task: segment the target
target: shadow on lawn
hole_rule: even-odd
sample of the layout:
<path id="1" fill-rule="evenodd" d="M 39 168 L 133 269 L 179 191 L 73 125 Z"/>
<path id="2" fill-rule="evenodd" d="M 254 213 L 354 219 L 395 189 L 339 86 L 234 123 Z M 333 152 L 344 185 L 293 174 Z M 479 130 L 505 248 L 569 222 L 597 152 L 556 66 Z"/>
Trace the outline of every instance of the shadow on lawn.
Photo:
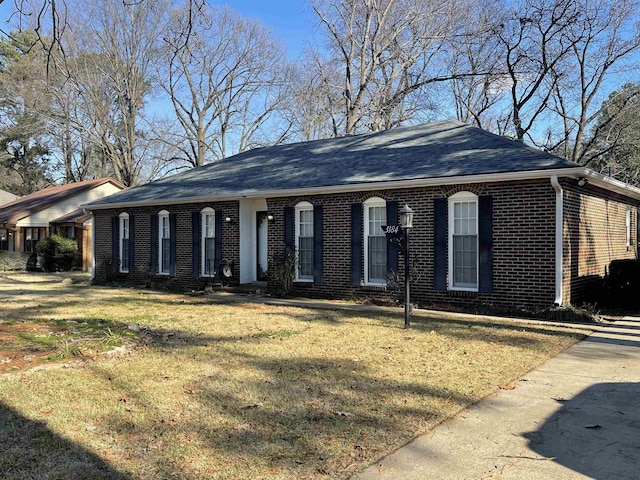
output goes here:
<path id="1" fill-rule="evenodd" d="M 420 331 L 427 331 L 434 330 L 438 333 L 464 340 L 480 340 L 492 343 L 513 343 L 521 346 L 525 344 L 535 345 L 539 341 L 518 335 L 517 332 L 550 335 L 568 338 L 584 338 L 585 334 L 563 330 L 553 326 L 519 324 L 505 324 L 472 317 L 468 321 L 450 318 L 440 319 L 420 317 L 414 317 L 410 328 Z M 576 324 L 575 329 L 589 329 L 595 327 Z M 512 335 L 506 335 L 502 332 L 516 332 Z M 483 330 L 479 339 L 478 331 L 481 327 Z"/>
<path id="2" fill-rule="evenodd" d="M 271 471 L 274 477 L 293 478 L 332 475 L 340 478 L 370 463 L 415 435 L 415 431 L 438 422 L 477 400 L 458 392 L 417 383 L 377 378 L 356 360 L 304 357 L 268 358 L 219 345 L 203 363 L 203 372 L 182 386 L 188 398 L 180 402 L 188 408 L 177 420 L 171 410 L 160 411 L 133 385 L 96 368 L 117 390 L 127 394 L 130 408 L 144 410 L 146 421 L 136 422 L 126 415 L 110 415 L 100 427 L 129 440 L 128 450 L 134 452 L 145 450 L 145 455 L 139 461 L 155 465 L 160 473 L 185 478 L 193 475 L 187 467 L 178 465 L 157 444 L 188 438 L 191 445 L 205 445 L 207 450 L 198 455 L 215 452 L 238 463 L 239 470 L 228 472 L 230 478 L 245 478 L 249 471 Z M 264 374 L 243 376 L 235 369 L 247 369 Z M 179 362 L 178 353 L 173 353 L 172 360 Z M 220 366 L 221 358 L 230 363 Z M 215 416 L 215 421 L 202 421 Z"/>
<path id="3" fill-rule="evenodd" d="M 11 408 L 0 402 L 0 476 L 7 480 L 13 480 L 55 478 L 68 479 L 128 480 L 130 477 L 116 470 L 106 463 L 101 458 L 78 445 L 62 437 L 48 429 L 45 422 L 29 420 Z"/>

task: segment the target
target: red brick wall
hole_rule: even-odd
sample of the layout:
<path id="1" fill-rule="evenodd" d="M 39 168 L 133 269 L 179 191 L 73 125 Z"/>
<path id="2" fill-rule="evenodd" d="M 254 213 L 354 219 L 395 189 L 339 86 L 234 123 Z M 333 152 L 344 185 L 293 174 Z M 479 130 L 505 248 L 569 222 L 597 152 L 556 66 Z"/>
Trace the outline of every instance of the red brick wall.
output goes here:
<path id="1" fill-rule="evenodd" d="M 541 180 L 388 190 L 340 194 L 276 198 L 267 200 L 269 211 L 275 217 L 269 229 L 269 257 L 280 255 L 284 248 L 283 210 L 285 206 L 294 206 L 301 201 L 324 205 L 323 231 L 324 279 L 322 285 L 297 284 L 297 293 L 313 297 L 336 298 L 360 297 L 387 294 L 383 289 L 372 287 L 352 287 L 350 272 L 350 204 L 375 196 L 388 200 L 397 200 L 400 208 L 406 201 L 415 212 L 413 229 L 410 235 L 412 262 L 418 277 L 412 286 L 412 299 L 422 305 L 459 304 L 470 305 L 484 303 L 502 307 L 535 308 L 552 305 L 555 294 L 554 271 L 555 193 L 548 179 Z M 433 290 L 433 265 L 434 235 L 433 228 L 434 198 L 447 197 L 459 191 L 470 191 L 478 195 L 491 195 L 493 199 L 493 292 L 489 294 L 462 292 L 439 292 Z M 401 257 L 399 271 L 405 271 Z"/>
<path id="2" fill-rule="evenodd" d="M 284 249 L 284 207 L 294 207 L 300 200 L 323 205 L 323 284 L 296 283 L 295 293 L 305 296 L 323 298 L 345 298 L 375 296 L 389 296 L 393 293 L 381 287 L 351 287 L 350 230 L 351 205 L 374 196 L 397 201 L 400 208 L 406 201 L 415 212 L 411 241 L 412 263 L 416 278 L 412 286 L 412 300 L 424 306 L 439 306 L 450 304 L 478 305 L 487 304 L 497 307 L 532 309 L 547 307 L 553 304 L 555 297 L 555 191 L 548 179 L 434 187 L 427 187 L 267 199 L 268 211 L 274 217 L 269 226 L 269 259 L 280 256 Z M 629 200 L 590 186 L 580 189 L 573 180 L 563 180 L 565 217 L 564 262 L 564 300 L 575 304 L 584 296 L 590 281 L 604 273 L 605 266 L 614 258 L 635 258 L 635 248 L 625 248 L 625 211 L 632 208 L 632 247 L 636 244 L 635 206 Z M 434 199 L 449 196 L 460 191 L 470 191 L 478 195 L 491 195 L 493 199 L 493 291 L 489 293 L 435 291 L 433 287 L 434 249 Z M 192 278 L 191 229 L 191 212 L 209 206 L 232 218 L 232 224 L 223 224 L 223 257 L 235 260 L 234 281 L 239 279 L 239 211 L 237 202 L 217 202 L 174 206 L 166 210 L 177 215 L 176 276 L 149 276 L 151 243 L 149 218 L 164 207 L 126 209 L 135 219 L 135 271 L 129 274 L 116 274 L 116 279 L 168 288 L 201 289 L 208 280 Z M 104 262 L 111 259 L 111 218 L 126 210 L 95 211 L 96 241 L 96 279 L 106 280 Z M 405 271 L 401 254 L 399 272 Z"/>
<path id="3" fill-rule="evenodd" d="M 125 212 L 134 217 L 134 232 L 135 248 L 134 271 L 127 274 L 118 273 L 114 274 L 116 280 L 143 284 L 150 284 L 155 287 L 175 289 L 202 289 L 211 280 L 207 278 L 194 279 L 192 273 L 192 212 L 208 207 L 222 211 L 223 217 L 231 217 L 232 223 L 222 223 L 222 258 L 234 259 L 234 277 L 231 283 L 238 282 L 240 261 L 239 254 L 239 216 L 238 201 L 178 205 L 167 207 L 139 207 L 127 209 L 94 211 L 96 240 L 96 280 L 103 281 L 110 277 L 104 266 L 112 261 L 112 247 L 111 218 Z M 164 275 L 150 275 L 151 257 L 151 242 L 159 243 L 157 239 L 151 239 L 150 226 L 150 218 L 163 209 L 176 214 L 176 275 L 171 277 Z"/>
<path id="4" fill-rule="evenodd" d="M 636 225 L 637 209 L 634 201 L 603 189 L 589 185 L 580 188 L 574 180 L 567 179 L 562 182 L 564 193 L 564 235 L 563 252 L 564 302 L 579 305 L 585 302 L 593 302 L 593 293 L 590 289 L 604 276 L 610 262 L 617 259 L 636 259 L 637 231 Z M 631 210 L 631 232 L 630 247 L 626 246 L 626 211 Z"/>

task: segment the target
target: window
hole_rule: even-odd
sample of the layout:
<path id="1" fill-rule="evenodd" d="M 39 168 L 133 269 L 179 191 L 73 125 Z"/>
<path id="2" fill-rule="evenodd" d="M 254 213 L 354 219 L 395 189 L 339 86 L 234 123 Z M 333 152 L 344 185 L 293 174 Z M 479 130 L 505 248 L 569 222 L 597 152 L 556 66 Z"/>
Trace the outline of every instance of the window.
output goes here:
<path id="1" fill-rule="evenodd" d="M 0 228 L 0 250 L 8 250 L 8 230 L 4 228 Z"/>
<path id="2" fill-rule="evenodd" d="M 626 213 L 625 223 L 626 229 L 626 247 L 629 248 L 631 247 L 631 210 L 627 210 Z"/>
<path id="3" fill-rule="evenodd" d="M 386 285 L 387 275 L 387 239 L 381 227 L 387 223 L 386 205 L 386 201 L 380 198 L 375 197 L 367 200 L 364 204 L 364 232 L 365 284 L 370 285 Z"/>
<path id="4" fill-rule="evenodd" d="M 75 227 L 73 226 L 68 226 L 67 229 L 66 235 L 68 239 L 75 239 Z"/>
<path id="5" fill-rule="evenodd" d="M 201 230 L 202 240 L 201 244 L 202 252 L 202 269 L 201 267 L 202 276 L 210 277 L 215 275 L 215 221 L 215 211 L 211 208 L 207 207 L 201 211 Z"/>
<path id="6" fill-rule="evenodd" d="M 27 252 L 32 253 L 36 252 L 36 246 L 40 238 L 40 233 L 39 228 L 25 228 L 24 231 L 25 238 L 24 241 L 24 251 Z"/>
<path id="7" fill-rule="evenodd" d="M 458 290 L 478 291 L 478 197 L 470 192 L 459 192 L 449 198 L 449 243 L 449 289 Z"/>
<path id="8" fill-rule="evenodd" d="M 158 214 L 159 236 L 159 241 L 158 243 L 159 247 L 158 251 L 159 255 L 158 263 L 159 267 L 159 273 L 167 275 L 170 274 L 170 226 L 169 213 L 163 210 Z"/>
<path id="9" fill-rule="evenodd" d="M 129 273 L 129 257 L 130 259 L 129 251 L 130 245 L 129 241 L 130 233 L 130 223 L 129 216 L 126 212 L 119 215 L 119 249 L 120 267 L 119 271 L 122 273 Z"/>
<path id="10" fill-rule="evenodd" d="M 295 206 L 295 245 L 298 257 L 298 263 L 296 273 L 296 281 L 313 281 L 314 275 L 314 236 L 313 227 L 314 217 L 313 206 L 308 202 L 301 202 Z"/>

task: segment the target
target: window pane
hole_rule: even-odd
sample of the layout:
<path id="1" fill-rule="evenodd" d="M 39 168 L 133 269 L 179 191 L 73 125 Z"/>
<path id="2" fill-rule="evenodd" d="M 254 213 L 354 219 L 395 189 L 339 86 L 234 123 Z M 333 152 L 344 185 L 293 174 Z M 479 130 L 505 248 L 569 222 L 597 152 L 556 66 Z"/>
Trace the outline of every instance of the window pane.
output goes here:
<path id="1" fill-rule="evenodd" d="M 299 270 L 299 277 L 313 277 L 313 255 L 313 237 L 299 237 L 299 250 L 298 254 Z"/>
<path id="2" fill-rule="evenodd" d="M 204 271 L 205 275 L 211 275 L 215 273 L 215 238 L 206 238 L 204 243 L 205 247 L 204 252 Z"/>
<path id="3" fill-rule="evenodd" d="M 368 220 L 367 251 L 367 282 L 384 283 L 387 279 L 387 239 L 381 227 L 386 224 L 386 206 L 374 206 L 367 209 Z"/>
<path id="4" fill-rule="evenodd" d="M 163 216 L 162 218 L 161 216 L 161 237 L 164 239 L 169 238 L 169 219 L 167 216 Z"/>
<path id="5" fill-rule="evenodd" d="M 208 215 L 204 215 L 204 219 L 203 223 L 204 227 L 204 237 L 207 238 L 211 238 L 215 236 L 215 217 L 214 215 L 206 214 Z"/>
<path id="6" fill-rule="evenodd" d="M 129 219 L 127 218 L 122 218 L 122 230 L 121 234 L 123 239 L 128 239 L 129 237 Z"/>
<path id="7" fill-rule="evenodd" d="M 453 237 L 453 286 L 458 287 L 477 288 L 477 260 L 478 256 L 477 247 L 477 236 L 473 235 L 462 236 L 458 235 Z"/>
<path id="8" fill-rule="evenodd" d="M 381 228 L 386 223 L 386 207 L 382 206 L 377 207 L 369 207 L 368 211 L 369 213 L 369 226 L 369 236 L 385 236 Z"/>
<path id="9" fill-rule="evenodd" d="M 170 243 L 168 238 L 162 238 L 162 272 L 167 274 L 170 270 Z"/>
<path id="10" fill-rule="evenodd" d="M 313 237 L 313 210 L 300 210 L 298 219 L 299 221 L 298 229 L 300 237 Z"/>
<path id="11" fill-rule="evenodd" d="M 122 242 L 122 250 L 121 267 L 123 271 L 128 271 L 129 269 L 129 242 Z"/>
<path id="12" fill-rule="evenodd" d="M 385 282 L 387 278 L 387 245 L 386 236 L 368 236 L 368 281 L 381 282 Z"/>

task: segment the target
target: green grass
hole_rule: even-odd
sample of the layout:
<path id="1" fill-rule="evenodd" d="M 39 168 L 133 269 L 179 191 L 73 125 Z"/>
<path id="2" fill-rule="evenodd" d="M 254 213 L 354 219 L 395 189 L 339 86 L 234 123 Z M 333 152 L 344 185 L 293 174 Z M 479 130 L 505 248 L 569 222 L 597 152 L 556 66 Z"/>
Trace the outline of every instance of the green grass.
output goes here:
<path id="1" fill-rule="evenodd" d="M 36 370 L 0 376 L 0 412 L 7 421 L 0 423 L 0 469 L 7 478 L 223 478 L 346 478 L 469 405 L 507 385 L 584 336 L 583 330 L 451 314 L 417 313 L 409 331 L 402 329 L 403 316 L 319 310 L 251 304 L 211 305 L 206 298 L 129 289 L 99 288 L 49 283 L 47 296 L 37 283 L 32 294 L 25 288 L 26 307 L 0 295 L 6 307 L 0 324 L 4 328 L 47 319 L 53 329 L 66 327 L 73 332 L 63 337 L 66 359 L 88 358 L 74 354 L 76 343 L 68 340 L 80 331 L 105 349 L 134 342 L 135 346 L 112 356 L 100 356 L 75 368 Z M 125 327 L 136 322 L 143 328 L 139 336 Z"/>

